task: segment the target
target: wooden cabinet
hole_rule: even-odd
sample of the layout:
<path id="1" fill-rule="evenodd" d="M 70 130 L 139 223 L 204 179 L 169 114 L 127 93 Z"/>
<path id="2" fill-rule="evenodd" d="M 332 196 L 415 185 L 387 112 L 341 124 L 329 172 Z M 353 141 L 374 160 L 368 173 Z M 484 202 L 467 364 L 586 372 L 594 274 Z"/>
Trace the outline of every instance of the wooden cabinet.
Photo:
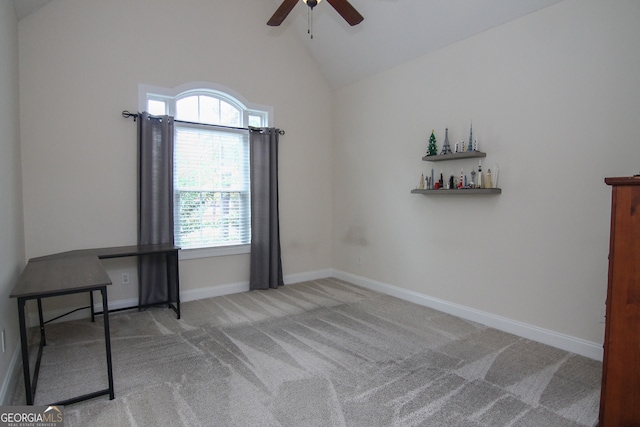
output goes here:
<path id="1" fill-rule="evenodd" d="M 612 205 L 607 300 L 603 368 L 600 407 L 600 427 L 640 426 L 640 176 L 634 177 L 606 178 L 604 182 L 612 187 Z"/>

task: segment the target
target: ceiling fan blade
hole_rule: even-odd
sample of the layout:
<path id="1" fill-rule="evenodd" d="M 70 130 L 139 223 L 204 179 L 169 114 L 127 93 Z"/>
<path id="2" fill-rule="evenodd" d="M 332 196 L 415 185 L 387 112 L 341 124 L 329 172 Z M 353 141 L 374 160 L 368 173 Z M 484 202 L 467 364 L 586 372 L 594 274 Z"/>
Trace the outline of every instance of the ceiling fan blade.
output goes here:
<path id="1" fill-rule="evenodd" d="M 346 0 L 327 0 L 340 15 L 352 26 L 359 24 L 364 19 L 362 15 Z"/>
<path id="2" fill-rule="evenodd" d="M 279 26 L 289 14 L 296 4 L 298 0 L 284 0 L 274 14 L 267 23 L 268 26 Z"/>

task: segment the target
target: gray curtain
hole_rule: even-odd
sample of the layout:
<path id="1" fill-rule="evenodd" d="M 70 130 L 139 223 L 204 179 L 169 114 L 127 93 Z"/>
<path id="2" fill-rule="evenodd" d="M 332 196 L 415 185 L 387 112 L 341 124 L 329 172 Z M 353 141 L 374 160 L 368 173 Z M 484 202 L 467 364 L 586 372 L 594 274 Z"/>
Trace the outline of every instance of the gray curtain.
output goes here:
<path id="1" fill-rule="evenodd" d="M 139 149 L 139 210 L 138 245 L 161 244 L 174 244 L 173 197 L 173 165 L 174 121 L 172 116 L 151 116 L 146 111 L 139 115 L 138 135 Z M 173 280 L 170 288 L 167 283 L 168 277 L 165 255 L 148 255 L 139 257 L 139 304 L 143 305 L 167 302 L 171 299 L 175 299 L 176 286 L 175 279 L 177 272 L 169 273 Z"/>
<path id="2" fill-rule="evenodd" d="M 274 128 L 251 128 L 250 133 L 251 216 L 251 249 L 250 290 L 276 288 L 284 284 L 280 248 L 278 197 L 278 154 L 279 130 Z"/>

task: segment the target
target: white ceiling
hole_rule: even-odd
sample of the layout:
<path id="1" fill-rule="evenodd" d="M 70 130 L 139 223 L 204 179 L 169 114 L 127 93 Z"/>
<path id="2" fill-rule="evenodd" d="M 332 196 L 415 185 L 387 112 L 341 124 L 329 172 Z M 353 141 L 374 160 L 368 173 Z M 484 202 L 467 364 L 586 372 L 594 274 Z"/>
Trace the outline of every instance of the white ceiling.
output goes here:
<path id="1" fill-rule="evenodd" d="M 335 88 L 354 82 L 474 35 L 562 1 L 558 0 L 350 0 L 351 4 L 364 16 L 364 21 L 357 26 L 351 27 L 338 15 L 328 2 L 323 1 L 313 10 L 313 40 L 308 35 L 307 7 L 300 1 L 280 27 L 269 27 L 268 31 L 274 35 L 287 31 L 295 31 L 301 38 L 331 86 Z M 52 0 L 13 0 L 18 18 L 22 18 Z M 273 13 L 282 0 L 270 0 L 273 4 Z M 264 18 L 265 26 L 271 14 Z"/>
<path id="2" fill-rule="evenodd" d="M 451 44 L 559 2 L 563 0 L 348 0 L 364 17 L 364 21 L 351 28 L 325 0 L 313 10 L 313 40 L 307 33 L 307 8 L 301 1 L 282 25 L 290 31 L 297 31 L 333 87 L 346 85 L 439 49 Z M 281 0 L 273 0 L 275 10 Z"/>
<path id="3" fill-rule="evenodd" d="M 13 0 L 14 5 L 18 19 L 19 20 L 23 19 L 23 18 L 52 0 Z"/>

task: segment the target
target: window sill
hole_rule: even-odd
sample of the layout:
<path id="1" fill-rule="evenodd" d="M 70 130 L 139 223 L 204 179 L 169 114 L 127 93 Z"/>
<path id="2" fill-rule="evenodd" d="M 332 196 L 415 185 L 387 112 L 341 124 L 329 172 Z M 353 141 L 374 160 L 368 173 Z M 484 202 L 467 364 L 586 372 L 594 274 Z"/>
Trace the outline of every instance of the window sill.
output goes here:
<path id="1" fill-rule="evenodd" d="M 216 247 L 191 249 L 184 249 L 179 251 L 179 259 L 183 260 L 205 258 L 221 256 L 248 254 L 250 253 L 250 244 L 246 244 L 244 245 L 240 245 Z"/>

